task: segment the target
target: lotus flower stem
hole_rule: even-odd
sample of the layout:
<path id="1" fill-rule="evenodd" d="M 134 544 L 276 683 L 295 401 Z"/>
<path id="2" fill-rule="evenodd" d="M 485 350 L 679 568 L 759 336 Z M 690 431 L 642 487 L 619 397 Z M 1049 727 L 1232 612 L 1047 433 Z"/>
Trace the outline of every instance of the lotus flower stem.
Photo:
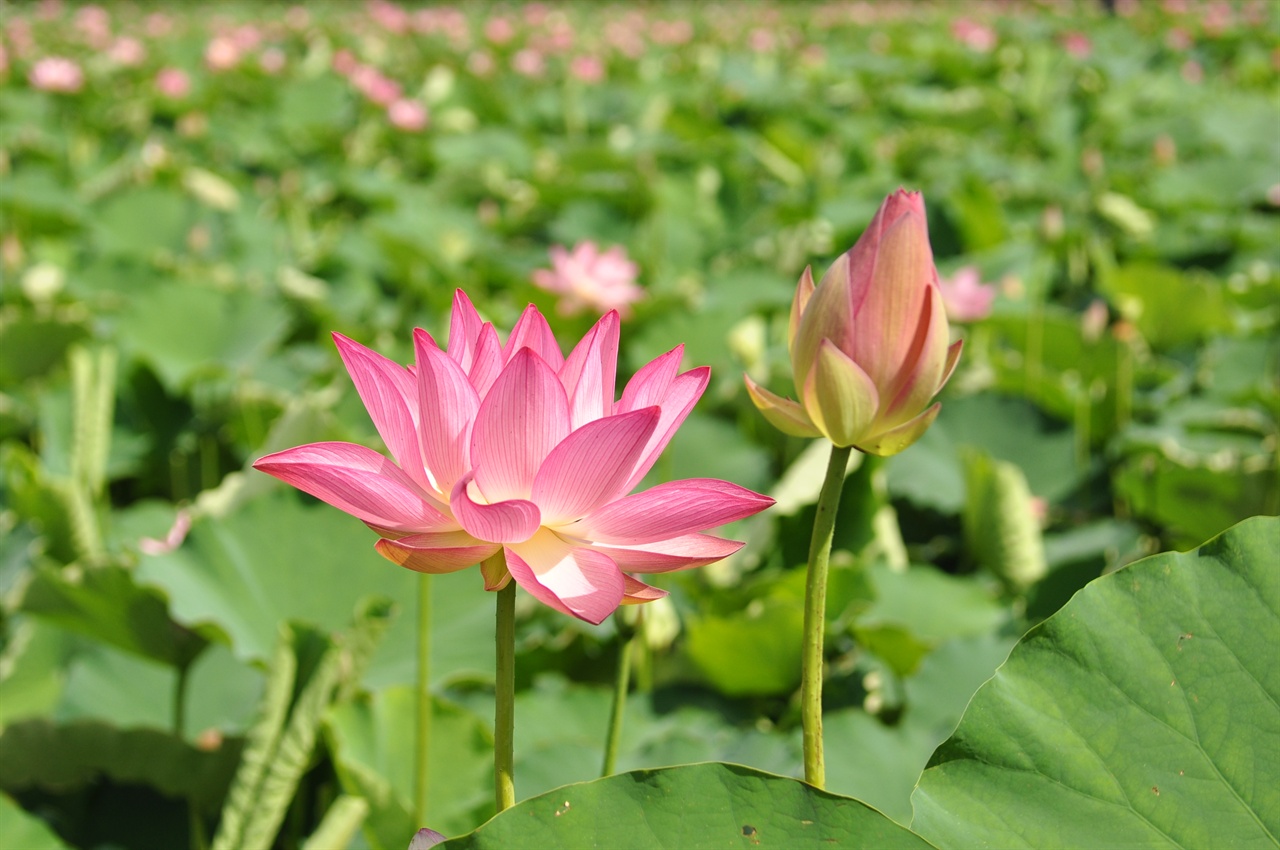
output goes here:
<path id="1" fill-rule="evenodd" d="M 419 573 L 418 578 L 417 663 L 417 709 L 415 743 L 415 823 L 421 824 L 427 822 L 429 776 L 428 771 L 428 758 L 430 747 L 432 708 L 430 680 L 431 588 L 431 574 Z"/>
<path id="2" fill-rule="evenodd" d="M 515 582 L 511 581 L 497 593 L 495 695 L 495 805 L 499 813 L 515 804 L 514 773 L 514 717 L 515 663 L 514 659 L 515 627 Z M 503 551 L 499 550 L 492 558 L 505 560 Z"/>
<path id="3" fill-rule="evenodd" d="M 638 621 L 636 627 L 630 627 L 623 623 L 620 617 L 615 613 L 614 618 L 619 634 L 619 650 L 612 707 L 607 733 L 606 744 L 601 776 L 606 777 L 614 773 L 627 696 L 630 683 L 631 659 L 639 643 L 640 632 Z M 638 615 L 643 616 L 642 610 Z"/>
<path id="4" fill-rule="evenodd" d="M 822 695 L 824 668 L 824 643 L 826 596 L 830 556 L 837 513 L 845 474 L 852 448 L 833 446 L 828 467 L 817 505 L 810 548 L 805 600 L 802 669 L 802 717 L 805 781 L 821 790 L 825 785 L 825 766 L 822 734 Z"/>

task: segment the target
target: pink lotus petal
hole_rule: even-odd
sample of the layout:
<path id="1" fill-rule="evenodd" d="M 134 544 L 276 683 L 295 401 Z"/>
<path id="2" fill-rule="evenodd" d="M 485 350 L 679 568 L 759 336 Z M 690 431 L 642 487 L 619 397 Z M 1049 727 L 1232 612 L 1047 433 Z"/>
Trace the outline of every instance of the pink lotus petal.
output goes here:
<path id="1" fill-rule="evenodd" d="M 949 343 L 949 328 L 945 319 L 942 299 L 937 287 L 929 287 L 921 305 L 921 314 L 914 321 L 916 332 L 902 363 L 898 377 L 887 389 L 886 395 L 893 400 L 881 410 L 881 423 L 886 429 L 895 427 L 914 417 L 939 391 L 947 357 L 945 353 Z"/>
<path id="2" fill-rule="evenodd" d="M 471 447 L 476 484 L 489 502 L 529 498 L 537 472 L 551 451 L 568 435 L 570 419 L 568 401 L 563 388 L 551 367 L 531 348 L 521 348 L 506 366 L 481 404 L 472 430 Z"/>
<path id="3" fill-rule="evenodd" d="M 681 359 L 683 355 L 683 345 L 679 345 L 640 368 L 627 384 L 616 407 L 616 412 L 624 412 L 661 403 L 678 373 Z"/>
<path id="4" fill-rule="evenodd" d="M 703 393 L 708 385 L 710 373 L 709 367 L 699 367 L 677 377 L 668 387 L 665 395 L 659 403 L 662 410 L 662 415 L 624 492 L 628 492 L 636 487 L 654 464 Z"/>
<path id="5" fill-rule="evenodd" d="M 616 609 L 623 599 L 625 586 L 622 574 L 613 560 L 601 552 L 588 548 L 573 547 L 551 532 L 543 529 L 527 542 L 506 547 L 508 569 L 517 583 L 533 596 L 551 607 L 594 624 L 599 624 Z"/>
<path id="6" fill-rule="evenodd" d="M 620 331 L 619 314 L 610 310 L 592 329 L 573 350 L 560 371 L 559 377 L 570 399 L 571 425 L 576 429 L 586 423 L 611 414 L 613 410 Z"/>
<path id="7" fill-rule="evenodd" d="M 366 447 L 347 443 L 328 442 L 304 445 L 272 454 L 257 460 L 253 466 L 374 526 L 410 533 L 455 530 L 458 524 L 432 504 L 438 504 L 388 458 Z"/>
<path id="8" fill-rule="evenodd" d="M 380 539 L 375 545 L 376 550 L 390 561 L 414 571 L 435 574 L 440 574 L 458 571 L 475 565 L 494 554 L 501 547 L 495 544 L 479 541 L 464 531 L 416 534 L 396 539 Z"/>
<path id="9" fill-rule="evenodd" d="M 438 491 L 448 494 L 456 481 L 471 467 L 469 451 L 472 424 L 480 407 L 480 398 L 466 375 L 455 361 L 437 348 L 427 332 L 415 329 L 415 345 L 418 401 L 422 420 L 419 430 L 421 455 Z"/>
<path id="10" fill-rule="evenodd" d="M 541 515 L 537 505 L 529 500 L 515 499 L 490 503 L 475 502 L 469 490 L 473 475 L 467 474 L 458 480 L 451 495 L 451 506 L 456 517 L 466 532 L 480 540 L 495 543 L 518 543 L 529 539 L 538 529 L 541 522 Z"/>
<path id="11" fill-rule="evenodd" d="M 638 604 L 657 600 L 667 596 L 668 592 L 664 590 L 650 586 L 624 573 L 624 596 L 622 604 Z"/>
<path id="12" fill-rule="evenodd" d="M 504 359 L 509 363 L 520 350 L 527 348 L 532 350 L 555 371 L 559 371 L 565 361 L 558 343 L 546 320 L 532 304 L 527 307 L 518 320 L 504 348 Z"/>
<path id="13" fill-rule="evenodd" d="M 333 338 L 349 374 L 379 434 L 402 470 L 421 486 L 430 488 L 420 450 L 416 418 L 418 399 L 418 390 L 413 377 L 406 368 L 335 332 Z"/>
<path id="14" fill-rule="evenodd" d="M 653 543 L 732 522 L 757 513 L 773 504 L 775 500 L 731 483 L 715 479 L 686 479 L 665 483 L 607 504 L 565 529 L 565 533 L 611 545 L 631 545 Z"/>
<path id="15" fill-rule="evenodd" d="M 482 399 L 486 395 L 501 371 L 505 363 L 497 332 L 491 324 L 486 323 L 482 328 L 476 345 L 473 361 L 468 371 L 469 379 Z"/>
<path id="16" fill-rule="evenodd" d="M 625 572 L 652 573 L 673 571 L 706 565 L 722 559 L 738 551 L 744 544 L 740 542 L 699 533 L 694 533 L 652 543 L 627 547 L 596 545 L 595 549 L 606 554 Z"/>
<path id="17" fill-rule="evenodd" d="M 661 416 L 660 408 L 651 407 L 596 420 L 573 432 L 552 450 L 536 476 L 531 495 L 543 513 L 543 524 L 555 525 L 576 519 L 623 494 L 637 462 Z"/>
<path id="18" fill-rule="evenodd" d="M 470 300 L 463 290 L 457 289 L 454 296 L 448 344 L 448 354 L 466 373 L 471 370 L 474 360 L 476 344 L 484 323 Z"/>

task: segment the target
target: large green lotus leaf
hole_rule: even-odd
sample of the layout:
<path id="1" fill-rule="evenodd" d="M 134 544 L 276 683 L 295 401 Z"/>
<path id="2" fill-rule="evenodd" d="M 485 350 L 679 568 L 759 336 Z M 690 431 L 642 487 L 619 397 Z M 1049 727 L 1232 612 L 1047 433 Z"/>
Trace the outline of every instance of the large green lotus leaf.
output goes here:
<path id="1" fill-rule="evenodd" d="M 1095 581 L 1021 641 L 994 677 L 977 692 L 954 735 L 936 751 L 913 797 L 914 829 L 940 847 L 1275 847 L 1280 834 L 1280 668 L 1275 661 L 1280 639 L 1280 518 L 1255 518 L 1241 523 L 1193 552 L 1159 554 Z"/>
<path id="2" fill-rule="evenodd" d="M 174 188 L 151 185 L 122 190 L 103 202 L 94 212 L 95 239 L 99 247 L 108 254 L 149 259 L 158 251 L 179 252 L 182 248 L 183 240 L 192 221 L 192 203 Z"/>
<path id="3" fill-rule="evenodd" d="M 184 545 L 170 554 L 143 558 L 138 568 L 138 582 L 157 586 L 168 594 L 173 619 L 195 630 L 223 638 L 240 658 L 268 660 L 276 641 L 278 623 L 289 618 L 333 629 L 346 628 L 358 599 L 379 595 L 399 602 L 401 610 L 366 671 L 366 682 L 376 686 L 413 679 L 418 575 L 383 560 L 372 548 L 377 537 L 362 524 L 325 505 L 306 506 L 293 494 L 279 488 L 246 503 L 225 519 L 206 518 L 195 521 Z M 438 683 L 457 676 L 493 676 L 493 596 L 484 592 L 477 570 L 433 578 L 432 613 L 432 679 Z"/>
<path id="4" fill-rule="evenodd" d="M 180 390 L 199 374 L 223 374 L 249 371 L 268 355 L 289 329 L 288 314 L 281 305 L 245 291 L 223 292 L 209 286 L 189 282 L 152 290 L 139 295 L 119 321 L 117 332 L 121 344 L 137 357 L 149 362 L 170 390 Z"/>
<path id="5" fill-rule="evenodd" d="M 536 848 L 542 850 L 561 848 L 606 847 L 616 850 L 743 848 L 884 848 L 927 848 L 931 845 L 863 803 L 815 789 L 802 782 L 731 764 L 707 763 L 652 770 L 640 770 L 566 787 L 526 800 L 498 816 L 473 833 L 443 844 L 441 848 Z"/>
<path id="6" fill-rule="evenodd" d="M 367 800 L 371 808 L 363 829 L 372 846 L 400 850 L 420 825 L 413 822 L 416 692 L 412 687 L 398 686 L 339 705 L 330 714 L 326 728 L 344 790 Z M 437 700 L 433 704 L 429 758 L 428 823 L 438 831 L 455 834 L 468 831 L 492 814 L 493 739 L 485 724 L 467 710 Z"/>
<path id="7" fill-rule="evenodd" d="M 45 316 L 40 317 L 25 315 L 12 311 L 0 315 L 0 385 L 13 387 L 30 378 L 41 376 L 63 361 L 68 348 L 89 335 L 81 317 Z"/>
<path id="8" fill-rule="evenodd" d="M 191 799 L 207 811 L 217 806 L 223 799 L 240 756 L 240 742 L 225 741 L 213 752 L 202 751 L 166 733 L 155 729 L 122 729 L 97 721 L 79 721 L 60 725 L 44 719 L 31 719 L 8 725 L 0 735 L 0 788 L 11 792 L 32 788 L 57 791 L 82 787 L 103 775 L 122 783 L 144 783 L 170 796 Z"/>
<path id="9" fill-rule="evenodd" d="M 0 794 L 0 847 L 4 850 L 68 850 L 69 845 L 65 844 L 49 827 L 44 821 L 28 813 L 19 806 L 7 794 Z"/>
<path id="10" fill-rule="evenodd" d="M 909 824 L 912 816 L 911 795 L 919 776 L 937 746 L 951 734 L 975 691 L 1008 655 L 1014 639 L 986 635 L 950 640 L 926 656 L 915 674 L 903 681 L 904 709 L 892 726 L 860 709 L 846 709 L 828 712 L 824 718 L 827 790 L 860 798 L 900 823 Z"/>
<path id="11" fill-rule="evenodd" d="M 65 628 L 142 656 L 179 667 L 187 665 L 206 645 L 203 640 L 175 623 L 169 618 L 165 601 L 160 593 L 153 588 L 143 588 L 134 583 L 131 571 L 119 566 L 108 565 L 89 569 L 47 566 L 38 570 L 26 588 L 21 604 L 21 609 L 57 623 Z"/>

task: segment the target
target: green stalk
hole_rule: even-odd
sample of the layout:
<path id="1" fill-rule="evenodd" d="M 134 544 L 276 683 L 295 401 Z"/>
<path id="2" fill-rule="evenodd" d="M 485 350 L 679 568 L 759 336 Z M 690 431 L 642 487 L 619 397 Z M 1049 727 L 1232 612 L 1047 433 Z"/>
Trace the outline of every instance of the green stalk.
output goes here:
<path id="1" fill-rule="evenodd" d="M 415 824 L 421 826 L 427 824 L 429 783 L 428 759 L 430 747 L 432 709 L 429 668 L 431 621 L 431 574 L 421 573 L 418 578 L 417 663 L 417 707 L 415 745 Z"/>
<path id="2" fill-rule="evenodd" d="M 497 593 L 495 705 L 495 801 L 497 813 L 515 805 L 514 777 L 514 716 L 515 666 L 514 655 L 515 633 L 515 581 L 510 581 Z M 497 557 L 504 557 L 501 550 Z"/>
<path id="3" fill-rule="evenodd" d="M 825 784 L 825 765 L 822 735 L 822 701 L 826 597 L 830 556 L 837 513 L 844 479 L 852 447 L 833 447 L 817 506 L 810 548 L 805 598 L 802 670 L 802 720 L 805 781 L 821 790 Z"/>
<path id="4" fill-rule="evenodd" d="M 614 618 L 619 632 L 619 651 L 612 707 L 607 733 L 606 744 L 601 776 L 606 777 L 614 773 L 630 679 L 631 658 L 638 645 L 640 634 L 639 621 L 633 630 L 623 623 L 619 614 L 615 611 Z"/>

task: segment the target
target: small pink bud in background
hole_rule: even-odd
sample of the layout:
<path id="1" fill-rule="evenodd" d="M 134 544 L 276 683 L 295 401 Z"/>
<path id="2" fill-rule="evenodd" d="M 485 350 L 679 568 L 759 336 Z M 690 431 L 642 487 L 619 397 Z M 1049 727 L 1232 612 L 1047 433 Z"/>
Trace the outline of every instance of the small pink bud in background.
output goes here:
<path id="1" fill-rule="evenodd" d="M 951 321 L 962 322 L 978 321 L 988 316 L 997 293 L 995 285 L 981 283 L 979 270 L 973 266 L 959 268 L 950 278 L 940 278 L 938 284 L 947 316 Z"/>
<path id="2" fill-rule="evenodd" d="M 84 79 L 80 65 L 67 57 L 51 56 L 38 60 L 30 70 L 28 78 L 33 87 L 45 91 L 63 93 L 76 93 L 83 87 Z"/>
<path id="3" fill-rule="evenodd" d="M 899 453 L 920 438 L 936 417 L 941 405 L 932 401 L 948 380 L 958 360 L 962 343 L 949 344 L 949 329 L 929 242 L 922 195 L 900 190 L 886 198 L 868 228 L 850 250 L 835 260 L 816 288 L 809 268 L 801 277 L 791 310 L 789 347 L 798 402 L 778 396 L 744 376 L 750 397 L 769 422 L 787 434 L 806 437 L 824 436 L 840 447 L 853 446 L 866 453 L 884 456 Z"/>
<path id="4" fill-rule="evenodd" d="M 992 51 L 997 43 L 997 36 L 995 31 L 990 27 L 967 18 L 959 18 L 952 22 L 951 32 L 956 41 L 977 52 L 986 53 Z"/>
<path id="5" fill-rule="evenodd" d="M 204 57 L 206 65 L 213 71 L 218 72 L 229 70 L 239 63 L 241 56 L 241 50 L 231 38 L 224 36 L 217 36 L 209 41 L 206 47 Z"/>
<path id="6" fill-rule="evenodd" d="M 523 48 L 512 57 L 512 68 L 518 73 L 527 77 L 536 77 L 541 76 L 545 68 L 545 59 L 541 53 L 531 48 Z"/>
<path id="7" fill-rule="evenodd" d="M 488 53 L 484 51 L 474 51 L 467 57 L 467 67 L 470 72 L 478 77 L 486 77 L 493 73 L 495 69 L 495 63 L 493 57 Z"/>
<path id="8" fill-rule="evenodd" d="M 1103 332 L 1106 328 L 1109 320 L 1109 313 L 1106 303 L 1100 299 L 1094 299 L 1081 315 L 1081 335 L 1085 341 L 1092 343 L 1101 338 Z"/>
<path id="9" fill-rule="evenodd" d="M 156 556 L 166 554 L 175 550 L 181 545 L 190 529 L 192 517 L 189 511 L 185 509 L 180 509 L 175 518 L 174 522 L 163 540 L 147 537 L 141 538 L 138 542 L 138 549 L 148 555 Z"/>
<path id="10" fill-rule="evenodd" d="M 280 73 L 284 68 L 286 64 L 286 55 L 282 49 L 278 47 L 272 46 L 264 50 L 259 58 L 259 64 L 263 71 L 268 74 L 273 75 Z"/>
<path id="11" fill-rule="evenodd" d="M 389 122 L 398 129 L 408 132 L 419 132 L 427 126 L 428 120 L 427 108 L 420 102 L 408 99 L 399 99 L 390 104 L 387 108 L 387 114 Z"/>
<path id="12" fill-rule="evenodd" d="M 155 87 L 160 94 L 167 98 L 177 100 L 186 97 L 191 87 L 190 79 L 186 72 L 178 68 L 166 67 L 158 72 L 155 79 Z"/>
<path id="13" fill-rule="evenodd" d="M 572 76 L 585 83 L 592 84 L 601 82 L 605 76 L 605 65 L 599 57 L 590 55 L 575 56 L 571 61 L 569 69 Z"/>
<path id="14" fill-rule="evenodd" d="M 407 849 L 408 850 L 427 850 L 447 840 L 445 835 L 428 828 L 421 828 L 415 835 Z"/>
<path id="15" fill-rule="evenodd" d="M 1062 39 L 1063 47 L 1069 54 L 1077 58 L 1086 58 L 1092 53 L 1092 42 L 1088 36 L 1080 32 L 1073 31 L 1063 34 Z"/>
<path id="16" fill-rule="evenodd" d="M 485 24 L 484 29 L 485 37 L 495 44 L 501 45 L 511 41 L 515 35 L 515 27 L 507 17 L 498 16 L 489 19 Z"/>
<path id="17" fill-rule="evenodd" d="M 116 40 L 112 45 L 107 55 L 114 63 L 122 67 L 135 67 L 143 63 L 146 57 L 146 49 L 138 39 L 128 36 L 124 36 Z"/>
<path id="18" fill-rule="evenodd" d="M 344 48 L 335 52 L 332 59 L 332 67 L 334 71 L 343 76 L 350 76 L 360 64 L 356 56 L 349 50 Z"/>
<path id="19" fill-rule="evenodd" d="M 558 304 L 558 311 L 565 315 L 571 315 L 590 307 L 601 310 L 617 309 L 624 316 L 629 310 L 629 305 L 642 299 L 646 292 L 635 283 L 638 272 L 637 265 L 628 259 L 624 248 L 616 245 L 601 253 L 593 241 L 578 243 L 570 252 L 560 246 L 553 246 L 550 250 L 552 270 L 540 269 L 532 273 L 535 286 L 562 296 Z"/>

